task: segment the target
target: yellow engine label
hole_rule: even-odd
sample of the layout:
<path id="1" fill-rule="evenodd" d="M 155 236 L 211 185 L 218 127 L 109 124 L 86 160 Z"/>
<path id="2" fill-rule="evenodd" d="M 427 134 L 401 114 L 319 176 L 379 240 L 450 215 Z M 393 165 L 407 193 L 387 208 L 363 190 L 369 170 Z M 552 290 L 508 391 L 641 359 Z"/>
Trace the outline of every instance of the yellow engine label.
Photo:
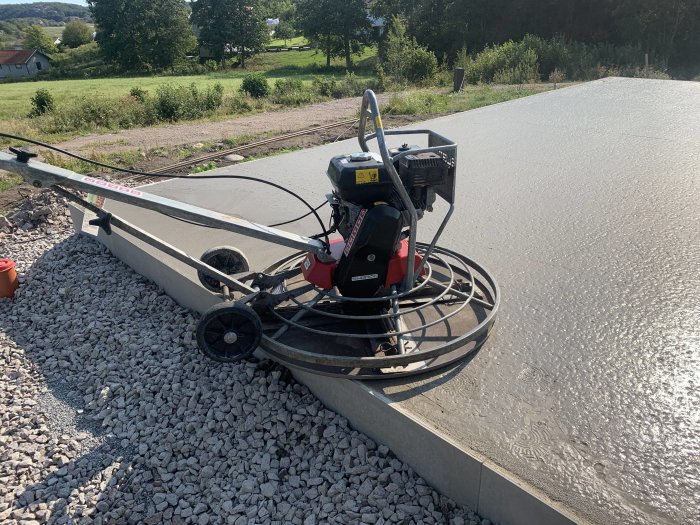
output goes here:
<path id="1" fill-rule="evenodd" d="M 378 168 L 359 170 L 356 171 L 356 185 L 364 184 L 375 183 L 379 182 L 379 171 Z"/>

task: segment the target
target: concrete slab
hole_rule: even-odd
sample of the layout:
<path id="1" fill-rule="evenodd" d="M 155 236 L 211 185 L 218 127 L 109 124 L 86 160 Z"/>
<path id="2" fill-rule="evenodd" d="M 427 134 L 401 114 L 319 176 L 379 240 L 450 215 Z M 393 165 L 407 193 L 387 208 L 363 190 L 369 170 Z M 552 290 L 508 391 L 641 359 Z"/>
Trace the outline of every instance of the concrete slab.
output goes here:
<path id="1" fill-rule="evenodd" d="M 472 361 L 429 378 L 361 384 L 301 376 L 319 396 L 361 428 L 388 444 L 438 488 L 504 523 L 616 522 L 621 523 L 700 523 L 700 420 L 698 416 L 700 355 L 700 184 L 700 83 L 624 79 L 607 79 L 431 121 L 424 125 L 459 143 L 458 208 L 440 243 L 484 263 L 500 282 L 503 300 L 493 336 Z M 152 185 L 150 191 L 266 223 L 278 222 L 304 212 L 289 197 L 236 181 L 179 180 Z M 215 245 L 232 244 L 246 252 L 254 268 L 261 268 L 287 251 L 224 232 L 205 229 L 116 203 L 106 204 L 113 211 L 195 255 Z M 331 156 L 358 149 L 352 140 L 236 166 L 235 173 L 262 176 L 291 186 L 312 202 L 321 202 L 329 187 L 322 175 Z M 160 284 L 182 304 L 201 310 L 216 300 L 196 285 L 194 272 L 124 236 L 100 237 L 117 255 Z M 441 209 L 421 222 L 424 241 L 439 221 Z M 319 227 L 309 218 L 288 228 L 299 233 L 315 233 Z M 428 430 L 439 450 L 426 462 L 432 447 L 423 430 Z"/>

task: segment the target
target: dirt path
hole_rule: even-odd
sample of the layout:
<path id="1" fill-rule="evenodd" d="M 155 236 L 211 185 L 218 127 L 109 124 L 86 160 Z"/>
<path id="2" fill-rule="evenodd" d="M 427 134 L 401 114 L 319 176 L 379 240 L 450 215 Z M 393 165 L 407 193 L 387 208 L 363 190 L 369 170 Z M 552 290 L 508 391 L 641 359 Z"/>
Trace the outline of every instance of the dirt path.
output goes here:
<path id="1" fill-rule="evenodd" d="M 298 108 L 256 114 L 223 121 L 168 125 L 135 129 L 105 134 L 92 134 L 67 141 L 57 145 L 67 150 L 87 152 L 97 150 L 107 153 L 135 149 L 147 150 L 162 147 L 170 147 L 203 142 L 216 142 L 241 135 L 269 133 L 277 134 L 299 130 L 317 125 L 322 125 L 351 118 L 357 114 L 361 103 L 361 97 L 356 97 L 331 101 Z M 377 96 L 381 104 L 390 98 L 388 94 L 382 94 Z"/>

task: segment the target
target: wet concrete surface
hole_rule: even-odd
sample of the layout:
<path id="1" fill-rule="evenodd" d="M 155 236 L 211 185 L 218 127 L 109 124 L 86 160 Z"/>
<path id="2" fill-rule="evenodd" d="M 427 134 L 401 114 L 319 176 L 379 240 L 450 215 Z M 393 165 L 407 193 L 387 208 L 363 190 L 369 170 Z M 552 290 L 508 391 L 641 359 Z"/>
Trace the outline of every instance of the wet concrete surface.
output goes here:
<path id="1" fill-rule="evenodd" d="M 700 233 L 700 83 L 626 79 L 606 79 L 427 122 L 425 126 L 459 143 L 457 210 L 440 243 L 485 264 L 501 285 L 502 305 L 493 334 L 474 360 L 426 379 L 374 382 L 372 386 L 457 441 L 479 452 L 591 521 L 602 523 L 700 523 Z M 304 212 L 289 197 L 246 182 L 170 181 L 152 186 L 150 191 L 270 224 Z M 290 185 L 313 203 L 321 202 L 330 186 L 322 175 L 332 155 L 358 150 L 356 142 L 348 141 L 236 166 L 237 174 L 252 174 Z M 232 244 L 244 250 L 257 270 L 288 251 L 224 232 L 204 229 L 111 202 L 109 208 L 196 255 L 213 245 Z M 420 223 L 421 240 L 429 240 L 445 208 L 441 206 Z M 318 224 L 309 218 L 286 229 L 300 233 L 317 233 Z M 182 272 L 194 280 L 194 273 L 182 266 Z"/>

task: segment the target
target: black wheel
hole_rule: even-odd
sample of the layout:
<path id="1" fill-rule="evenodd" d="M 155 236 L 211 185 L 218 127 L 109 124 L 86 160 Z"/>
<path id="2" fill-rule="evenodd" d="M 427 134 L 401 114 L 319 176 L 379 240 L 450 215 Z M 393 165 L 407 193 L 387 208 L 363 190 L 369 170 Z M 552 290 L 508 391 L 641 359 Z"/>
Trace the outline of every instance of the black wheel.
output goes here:
<path id="1" fill-rule="evenodd" d="M 235 248 L 223 246 L 209 249 L 199 259 L 206 264 L 227 275 L 232 275 L 243 272 L 249 271 L 249 264 L 247 259 L 241 251 Z M 209 276 L 198 270 L 198 277 L 202 285 L 209 290 L 213 292 L 221 292 L 220 282 L 215 278 Z"/>
<path id="2" fill-rule="evenodd" d="M 196 332 L 197 341 L 200 349 L 207 357 L 220 362 L 235 362 L 246 359 L 251 356 L 259 344 L 262 336 L 262 324 L 259 317 L 253 309 L 246 305 L 233 303 L 220 303 L 208 310 L 199 321 Z"/>

